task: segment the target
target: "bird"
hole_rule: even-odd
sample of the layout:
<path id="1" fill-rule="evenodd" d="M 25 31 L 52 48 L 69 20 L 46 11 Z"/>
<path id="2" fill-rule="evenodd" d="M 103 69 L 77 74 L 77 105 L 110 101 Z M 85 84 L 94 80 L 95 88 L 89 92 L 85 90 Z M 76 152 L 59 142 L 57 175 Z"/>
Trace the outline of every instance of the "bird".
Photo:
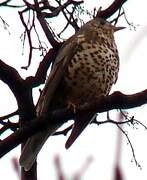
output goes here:
<path id="1" fill-rule="evenodd" d="M 76 108 L 82 105 L 90 103 L 95 100 L 99 100 L 103 96 L 108 96 L 110 92 L 112 85 L 116 83 L 118 77 L 119 67 L 119 56 L 114 36 L 114 32 L 125 28 L 123 27 L 118 27 L 104 19 L 99 17 L 96 17 L 86 23 L 72 36 L 66 41 L 60 49 L 54 62 L 51 71 L 47 80 L 46 81 L 45 86 L 38 101 L 36 109 L 37 113 L 37 116 L 45 116 L 48 112 L 62 108 L 73 108 L 76 115 Z M 34 135 L 28 139 L 22 151 L 19 161 L 21 166 L 27 171 L 31 168 L 37 157 L 37 156 L 48 137 L 54 134 L 61 125 L 62 127 L 62 123 L 59 123 L 40 132 Z M 81 116 L 77 114 L 75 117 L 73 127 L 70 135 L 66 142 L 65 147 L 68 149 L 82 132 L 90 122 L 91 122 L 95 119 L 97 114 L 90 112 L 88 112 Z"/>

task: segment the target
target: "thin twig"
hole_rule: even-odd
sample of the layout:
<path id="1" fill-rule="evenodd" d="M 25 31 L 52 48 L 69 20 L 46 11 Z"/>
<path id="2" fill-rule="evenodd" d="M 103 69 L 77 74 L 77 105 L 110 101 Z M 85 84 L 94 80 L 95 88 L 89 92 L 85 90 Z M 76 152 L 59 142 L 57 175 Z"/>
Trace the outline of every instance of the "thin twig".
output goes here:
<path id="1" fill-rule="evenodd" d="M 28 23 L 26 24 L 24 20 L 23 14 L 20 10 L 19 14 L 21 21 L 25 29 L 25 32 L 23 33 L 26 33 L 28 38 L 29 50 L 29 56 L 28 65 L 26 66 L 21 67 L 22 69 L 26 69 L 27 70 L 31 63 L 32 55 L 33 45 L 32 44 L 31 31 L 34 26 L 35 16 L 34 12 L 33 14 L 32 25 L 31 23 L 30 28 L 28 28 L 28 24 L 30 24 L 30 16 L 28 19 Z M 22 40 L 25 41 L 25 40 L 26 39 Z M 25 39 L 25 36 L 24 37 Z"/>
<path id="2" fill-rule="evenodd" d="M 129 144 L 130 145 L 133 157 L 134 160 L 137 167 L 141 168 L 141 166 L 138 162 L 136 158 L 135 152 L 132 144 L 129 138 L 127 133 L 117 124 L 117 126 L 125 136 L 126 137 Z"/>
<path id="3" fill-rule="evenodd" d="M 71 12 L 68 11 L 66 7 L 63 9 L 62 8 L 62 12 L 67 21 L 67 23 L 71 25 L 75 30 L 75 31 L 79 30 L 78 24 L 77 23 L 73 17 L 73 15 L 74 11 L 70 13 Z M 56 1 L 59 5 L 60 7 L 61 5 L 60 1 L 56 0 Z M 68 13 L 69 14 L 71 15 L 70 16 L 68 19 L 67 12 L 66 14 L 65 9 Z"/>
<path id="4" fill-rule="evenodd" d="M 131 122 L 132 122 L 132 120 L 128 120 L 119 122 L 111 119 L 107 119 L 109 120 L 102 121 L 98 121 L 96 120 L 91 123 L 93 123 L 99 125 L 107 123 L 110 123 L 118 125 L 125 124 Z"/>
<path id="5" fill-rule="evenodd" d="M 0 121 L 2 121 L 11 117 L 19 114 L 19 111 L 17 110 L 11 113 L 0 117 Z"/>
<path id="6" fill-rule="evenodd" d="M 131 29 L 132 27 L 135 31 L 136 30 L 136 26 L 132 23 L 134 22 L 129 22 L 129 20 L 127 18 L 126 13 L 124 9 L 125 8 L 121 8 L 123 9 L 123 14 L 126 21 L 130 28 Z"/>
<path id="7" fill-rule="evenodd" d="M 25 6 L 23 5 L 17 5 L 7 4 L 13 0 L 7 0 L 5 1 L 1 3 L 0 2 L 0 6 L 3 6 L 13 8 L 20 8 Z"/>
<path id="8" fill-rule="evenodd" d="M 72 129 L 73 125 L 74 124 L 71 125 L 65 129 L 61 131 L 58 131 L 53 134 L 53 136 L 58 135 L 62 135 L 66 136 L 68 132 Z"/>
<path id="9" fill-rule="evenodd" d="M 129 116 L 126 114 L 121 110 L 120 111 L 121 115 L 122 114 L 125 119 L 130 120 L 131 124 L 135 125 L 133 124 L 137 123 L 135 124 L 140 124 L 142 126 L 147 130 L 147 126 L 140 122 L 139 120 L 135 119 L 134 120 L 134 116 Z"/>

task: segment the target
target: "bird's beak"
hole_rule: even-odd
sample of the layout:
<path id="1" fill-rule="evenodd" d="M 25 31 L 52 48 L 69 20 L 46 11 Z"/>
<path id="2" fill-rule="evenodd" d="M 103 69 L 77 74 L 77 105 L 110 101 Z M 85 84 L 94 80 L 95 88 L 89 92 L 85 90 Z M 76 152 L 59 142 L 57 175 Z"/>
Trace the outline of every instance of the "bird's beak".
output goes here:
<path id="1" fill-rule="evenodd" d="M 127 28 L 125 27 L 119 27 L 113 26 L 114 30 L 114 32 Z"/>

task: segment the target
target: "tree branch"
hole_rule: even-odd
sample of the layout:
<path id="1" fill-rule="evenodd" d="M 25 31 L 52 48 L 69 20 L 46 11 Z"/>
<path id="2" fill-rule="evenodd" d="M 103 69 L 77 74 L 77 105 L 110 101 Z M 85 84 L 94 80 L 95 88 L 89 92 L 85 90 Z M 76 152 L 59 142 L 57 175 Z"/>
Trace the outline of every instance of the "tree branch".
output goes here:
<path id="1" fill-rule="evenodd" d="M 55 49 L 51 48 L 40 63 L 36 73 L 34 77 L 32 76 L 26 78 L 26 82 L 28 85 L 28 86 L 33 88 L 39 86 L 39 85 L 44 83 L 46 79 L 46 75 L 49 67 L 50 67 L 51 63 L 53 63 L 54 62 L 57 55 L 57 52 L 59 52 Z"/>
<path id="2" fill-rule="evenodd" d="M 0 157 L 1 157 L 7 153 L 32 135 L 48 127 L 49 126 L 54 126 L 55 124 L 68 122 L 67 121 L 70 119 L 74 119 L 75 117 L 75 113 L 67 109 L 62 109 L 57 111 L 51 112 L 49 112 L 46 117 L 40 117 L 36 118 L 31 121 L 30 121 L 28 126 L 25 126 L 18 130 L 2 141 L 0 143 Z M 147 103 L 147 89 L 143 91 L 132 95 L 127 95 L 123 94 L 120 92 L 115 92 L 111 95 L 110 96 L 101 98 L 99 102 L 94 102 L 93 104 L 85 105 L 84 105 L 80 107 L 76 110 L 76 114 L 82 115 L 88 112 L 100 113 L 114 109 L 127 109 L 137 107 Z"/>
<path id="3" fill-rule="evenodd" d="M 0 61 L 0 80 L 1 80 L 8 85 L 11 90 L 17 99 L 17 95 L 15 94 L 20 94 L 20 93 L 23 89 L 23 81 L 24 81 L 20 76 L 18 72 L 12 67 L 6 64 L 1 60 Z"/>
<path id="4" fill-rule="evenodd" d="M 19 111 L 17 110 L 11 113 L 0 117 L 0 122 L 11 117 L 19 114 Z"/>
<path id="5" fill-rule="evenodd" d="M 100 11 L 99 10 L 96 16 L 106 19 L 113 15 L 116 11 L 120 9 L 122 6 L 127 0 L 114 0 L 114 1 L 107 9 Z"/>
<path id="6" fill-rule="evenodd" d="M 30 112 L 35 115 L 35 107 L 33 102 L 32 93 L 32 89 L 29 87 L 28 86 L 25 80 L 23 80 L 17 71 L 12 67 L 6 64 L 1 60 L 0 61 L 0 80 L 1 80 L 8 85 L 15 97 L 17 101 L 19 113 L 20 117 L 26 117 L 23 119 L 31 119 L 33 118 L 29 116 L 29 112 Z"/>
<path id="7" fill-rule="evenodd" d="M 25 29 L 25 30 L 24 34 L 27 34 L 29 47 L 29 51 L 28 55 L 29 53 L 28 64 L 29 65 L 22 67 L 22 69 L 26 69 L 26 71 L 29 66 L 30 66 L 32 58 L 33 47 L 32 43 L 32 39 L 31 32 L 34 26 L 35 17 L 34 13 L 33 16 L 32 23 L 29 29 L 28 26 L 25 22 L 23 15 L 23 13 L 22 12 L 18 12 L 22 23 Z M 24 40 L 25 42 L 25 37 Z M 24 45 L 24 42 L 23 43 Z"/>
<path id="8" fill-rule="evenodd" d="M 60 12 L 61 12 L 67 7 L 72 4 L 75 6 L 79 5 L 85 1 L 78 1 L 68 0 L 68 1 L 63 4 L 63 6 L 59 1 L 55 1 L 60 5 L 56 8 L 54 8 L 54 10 L 50 13 L 45 13 L 47 12 L 43 13 L 44 15 L 44 17 L 48 18 L 57 16 L 57 14 L 58 16 Z M 50 5 L 48 7 L 51 11 Z"/>

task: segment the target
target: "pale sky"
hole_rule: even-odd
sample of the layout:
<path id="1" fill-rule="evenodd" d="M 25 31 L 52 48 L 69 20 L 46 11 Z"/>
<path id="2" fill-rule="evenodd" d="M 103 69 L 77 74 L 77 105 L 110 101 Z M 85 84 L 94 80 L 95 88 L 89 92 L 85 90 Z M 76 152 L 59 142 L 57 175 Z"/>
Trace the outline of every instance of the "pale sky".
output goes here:
<path id="1" fill-rule="evenodd" d="M 84 180 L 90 180 L 94 175 L 95 179 L 108 180 L 112 180 L 113 168 L 116 151 L 117 129 L 114 124 L 105 124 L 98 127 L 94 125 L 89 126 L 75 143 L 69 150 L 65 150 L 64 145 L 67 138 L 62 136 L 50 138 L 39 155 L 38 159 L 39 171 L 38 169 L 39 179 L 47 180 L 49 179 L 56 180 L 55 175 L 56 174 L 53 162 L 54 157 L 57 153 L 60 156 L 64 171 L 70 179 L 73 173 L 80 169 L 88 157 L 92 156 L 93 160 L 83 177 Z M 128 0 L 124 6 L 128 20 L 136 25 L 136 30 L 130 30 L 124 20 L 120 21 L 119 25 L 128 27 L 124 30 L 115 34 L 116 41 L 120 55 L 120 71 L 117 84 L 114 86 L 112 91 L 118 90 L 128 94 L 135 93 L 147 88 L 146 68 L 147 66 L 147 49 L 146 51 L 147 43 L 147 12 L 146 14 L 147 1 L 145 0 L 140 1 Z M 22 26 L 16 26 L 16 22 L 18 19 L 18 15 L 10 11 L 5 12 L 4 7 L 0 14 L 10 25 L 9 30 L 11 34 L 4 30 L 1 21 L 0 24 L 0 30 L 1 32 L 0 37 L 1 41 L 0 46 L 0 58 L 10 65 L 16 67 L 23 77 L 27 77 L 29 75 L 33 75 L 37 63 L 32 65 L 29 71 L 22 71 L 20 67 L 27 64 L 27 55 L 22 56 L 22 44 L 19 38 L 22 32 Z M 147 131 L 142 127 L 138 125 L 136 130 L 125 124 L 124 128 L 128 133 L 131 141 L 134 148 L 136 157 L 142 168 L 142 170 L 136 166 L 134 162 L 132 162 L 132 154 L 130 146 L 127 143 L 127 139 L 123 136 L 123 140 L 121 156 L 121 166 L 125 176 L 125 180 L 142 180 L 147 179 L 147 161 L 146 157 L 147 147 Z M 1 177 L 5 177 L 5 179 L 18 180 L 18 178 L 12 168 L 11 157 L 19 157 L 20 151 L 20 147 L 18 147 L 3 157 L 0 162 L 0 171 Z M 1 97 L 5 97 L 0 102 L 0 116 L 4 115 L 17 109 L 15 100 L 12 94 L 6 85 L 0 82 L 1 87 L 0 89 Z M 147 125 L 146 117 L 147 113 L 147 106 L 145 105 L 131 110 L 129 110 L 130 115 L 134 115 L 136 119 Z M 95 2 L 99 6 L 106 7 L 103 0 L 92 0 L 90 1 L 86 0 L 86 7 L 93 9 Z M 102 120 L 106 120 L 106 113 L 98 115 Z M 38 54 L 35 54 L 35 62 L 39 62 L 41 59 Z M 116 120 L 116 113 L 110 112 L 110 117 Z M 109 4 L 113 1 L 105 1 L 105 3 Z M 35 91 L 35 98 L 38 95 Z"/>

